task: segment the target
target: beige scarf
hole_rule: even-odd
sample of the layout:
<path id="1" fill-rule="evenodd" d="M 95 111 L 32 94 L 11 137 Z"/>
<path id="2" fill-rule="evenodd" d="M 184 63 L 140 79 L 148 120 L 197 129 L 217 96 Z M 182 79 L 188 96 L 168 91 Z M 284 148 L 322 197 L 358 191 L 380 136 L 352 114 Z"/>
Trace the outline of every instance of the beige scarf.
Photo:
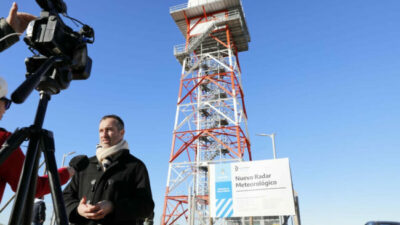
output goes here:
<path id="1" fill-rule="evenodd" d="M 118 152 L 123 149 L 129 149 L 128 143 L 124 140 L 122 140 L 117 144 L 108 148 L 104 148 L 102 145 L 98 144 L 96 148 L 96 156 L 98 160 L 101 164 L 103 166 L 103 170 L 105 170 L 104 165 L 108 161 L 106 158 Z"/>

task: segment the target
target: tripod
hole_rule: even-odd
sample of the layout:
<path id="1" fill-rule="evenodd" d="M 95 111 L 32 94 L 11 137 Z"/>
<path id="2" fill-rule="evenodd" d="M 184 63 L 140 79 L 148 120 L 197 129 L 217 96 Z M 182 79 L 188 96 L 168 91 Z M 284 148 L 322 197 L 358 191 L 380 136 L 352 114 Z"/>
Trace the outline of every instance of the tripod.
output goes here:
<path id="1" fill-rule="evenodd" d="M 53 204 L 58 224 L 64 225 L 68 225 L 68 221 L 63 199 L 59 177 L 57 171 L 57 167 L 54 153 L 55 149 L 54 142 L 53 133 L 42 128 L 48 103 L 50 99 L 50 91 L 40 90 L 40 98 L 33 125 L 17 130 L 9 137 L 0 150 L 0 164 L 2 164 L 15 149 L 17 149 L 24 140 L 29 139 L 29 143 L 24 164 L 22 173 L 19 182 L 15 200 L 8 225 L 30 225 L 31 223 L 33 204 L 36 191 L 36 185 L 40 153 L 43 152 L 48 173 Z M 21 104 L 34 88 L 40 83 L 41 79 L 57 61 L 64 60 L 60 57 L 50 57 L 23 83 L 16 89 L 12 95 L 12 100 Z"/>

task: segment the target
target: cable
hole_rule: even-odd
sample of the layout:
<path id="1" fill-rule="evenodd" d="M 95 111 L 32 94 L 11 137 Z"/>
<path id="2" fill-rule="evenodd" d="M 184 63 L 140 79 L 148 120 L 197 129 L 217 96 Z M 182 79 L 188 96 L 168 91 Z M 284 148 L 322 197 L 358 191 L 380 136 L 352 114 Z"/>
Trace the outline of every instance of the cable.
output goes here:
<path id="1" fill-rule="evenodd" d="M 8 38 L 12 36 L 18 35 L 19 36 L 23 34 L 21 33 L 12 33 L 10 34 L 9 34 L 0 39 L 0 43 L 1 42 Z"/>

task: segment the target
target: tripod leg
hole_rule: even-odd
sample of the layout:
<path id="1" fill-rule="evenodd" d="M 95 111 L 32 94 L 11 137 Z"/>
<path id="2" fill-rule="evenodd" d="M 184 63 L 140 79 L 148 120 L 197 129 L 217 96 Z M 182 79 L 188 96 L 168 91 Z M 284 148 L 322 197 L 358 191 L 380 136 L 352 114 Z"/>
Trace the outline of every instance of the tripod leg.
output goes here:
<path id="1" fill-rule="evenodd" d="M 28 190 L 30 190 L 27 194 L 26 202 L 23 211 L 25 215 L 26 216 L 23 216 L 21 224 L 24 225 L 31 225 L 32 221 L 33 208 L 34 200 L 36 193 L 37 180 L 38 174 L 39 165 L 40 153 L 40 149 L 37 153 L 36 160 L 35 158 L 34 168 L 32 172 L 32 175 Z"/>
<path id="2" fill-rule="evenodd" d="M 33 198 L 36 191 L 36 187 L 37 173 L 39 161 L 38 160 L 40 151 L 38 149 L 39 140 L 36 134 L 31 140 L 30 140 L 23 168 L 18 187 L 16 194 L 16 199 L 14 203 L 10 218 L 9 225 L 22 224 L 22 218 L 31 218 L 31 211 L 33 204 Z M 30 214 L 26 214 L 27 210 Z M 28 195 L 29 191 L 32 194 Z M 28 188 L 32 187 L 32 189 Z M 30 210 L 26 209 L 30 208 Z"/>
<path id="3" fill-rule="evenodd" d="M 53 136 L 52 131 L 42 130 L 42 134 L 43 152 L 45 157 L 46 165 L 50 181 L 50 185 L 51 189 L 53 204 L 56 217 L 56 224 L 64 225 L 68 225 L 68 220 L 64 203 L 59 176 L 57 170 L 56 161 L 54 156 L 55 148 Z"/>

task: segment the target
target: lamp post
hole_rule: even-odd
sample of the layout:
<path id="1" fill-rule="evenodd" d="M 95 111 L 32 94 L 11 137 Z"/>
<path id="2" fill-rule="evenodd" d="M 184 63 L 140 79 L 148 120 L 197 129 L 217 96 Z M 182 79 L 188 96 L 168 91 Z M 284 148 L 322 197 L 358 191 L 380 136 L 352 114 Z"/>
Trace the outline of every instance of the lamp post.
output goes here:
<path id="1" fill-rule="evenodd" d="M 276 155 L 275 142 L 275 133 L 271 133 L 273 134 L 256 134 L 259 136 L 267 136 L 271 138 L 272 140 L 273 155 L 274 159 L 276 159 Z"/>
<path id="2" fill-rule="evenodd" d="M 275 139 L 275 133 L 271 133 L 273 134 L 257 134 L 257 136 L 266 136 L 271 138 L 272 142 L 273 155 L 274 159 L 278 158 L 276 156 Z M 279 216 L 279 223 L 282 224 L 282 218 L 283 217 Z"/>
<path id="3" fill-rule="evenodd" d="M 62 166 L 63 168 L 65 160 L 66 157 L 75 153 L 75 151 L 71 152 L 68 153 L 64 154 L 63 153 Z"/>

